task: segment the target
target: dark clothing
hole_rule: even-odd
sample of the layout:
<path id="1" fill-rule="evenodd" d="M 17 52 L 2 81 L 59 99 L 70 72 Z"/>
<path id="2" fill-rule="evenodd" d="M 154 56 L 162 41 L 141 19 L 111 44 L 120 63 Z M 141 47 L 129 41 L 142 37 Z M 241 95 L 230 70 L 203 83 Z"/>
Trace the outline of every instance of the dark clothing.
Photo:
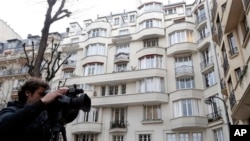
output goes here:
<path id="1" fill-rule="evenodd" d="M 7 108 L 2 109 L 0 112 L 0 140 L 3 141 L 49 141 L 51 132 L 50 127 L 48 123 L 48 114 L 46 110 L 45 109 L 45 105 L 41 102 L 43 101 L 39 101 L 31 105 L 29 104 L 24 105 L 24 104 L 17 101 L 13 102 L 9 102 Z"/>

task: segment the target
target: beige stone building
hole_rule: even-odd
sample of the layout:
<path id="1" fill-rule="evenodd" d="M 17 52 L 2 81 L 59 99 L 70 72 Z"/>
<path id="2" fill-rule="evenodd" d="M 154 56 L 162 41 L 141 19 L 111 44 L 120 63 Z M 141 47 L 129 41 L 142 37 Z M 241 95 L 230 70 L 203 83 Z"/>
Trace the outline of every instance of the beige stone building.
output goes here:
<path id="1" fill-rule="evenodd" d="M 223 85 L 222 94 L 224 94 L 225 101 L 227 102 L 229 112 L 233 120 L 232 123 L 235 124 L 250 124 L 250 114 L 249 110 L 250 103 L 249 99 L 250 91 L 249 92 L 250 80 L 248 67 L 250 58 L 249 26 L 250 16 L 249 12 L 250 6 L 250 0 L 221 0 L 219 1 L 213 1 L 212 4 L 213 39 L 216 44 L 216 51 L 218 55 L 218 61 L 220 69 L 221 79 Z"/>
<path id="2" fill-rule="evenodd" d="M 190 140 L 203 141 L 212 141 L 214 140 L 225 141 L 229 140 L 228 123 L 224 103 L 224 97 L 221 93 L 220 72 L 221 67 L 217 63 L 217 54 L 214 50 L 218 47 L 213 43 L 210 1 L 200 0 L 188 5 L 184 2 L 172 3 L 164 3 L 153 1 L 145 3 L 141 3 L 135 11 L 127 11 L 103 16 L 99 16 L 96 20 L 85 20 L 83 26 L 77 23 L 71 23 L 66 37 L 62 41 L 62 51 L 67 54 L 72 54 L 71 58 L 61 69 L 53 81 L 53 87 L 55 88 L 63 82 L 68 86 L 75 84 L 80 88 L 83 88 L 88 95 L 92 98 L 92 110 L 88 113 L 84 112 L 80 112 L 77 119 L 66 126 L 68 140 L 121 141 L 186 141 Z M 210 101 L 210 105 L 205 104 L 203 100 Z"/>

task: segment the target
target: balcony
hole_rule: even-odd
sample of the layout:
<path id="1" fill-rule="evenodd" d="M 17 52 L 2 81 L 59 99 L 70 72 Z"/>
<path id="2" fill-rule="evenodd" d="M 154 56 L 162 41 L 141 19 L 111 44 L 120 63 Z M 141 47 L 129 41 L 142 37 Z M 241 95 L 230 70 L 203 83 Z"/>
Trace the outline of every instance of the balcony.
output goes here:
<path id="1" fill-rule="evenodd" d="M 0 77 L 12 76 L 16 76 L 21 75 L 28 74 L 28 68 L 24 67 L 23 68 L 15 69 L 9 69 L 1 70 L 0 73 Z"/>
<path id="2" fill-rule="evenodd" d="M 198 27 L 204 23 L 205 23 L 206 19 L 207 21 L 206 14 L 204 13 L 202 14 L 200 14 L 195 22 L 197 27 Z"/>
<path id="3" fill-rule="evenodd" d="M 80 123 L 72 124 L 71 132 L 74 133 L 84 132 L 88 132 L 101 133 L 102 125 L 101 123 L 93 122 L 84 122 Z"/>
<path id="4" fill-rule="evenodd" d="M 114 61 L 115 63 L 120 62 L 128 62 L 129 60 L 129 53 L 121 52 L 115 55 L 115 60 Z"/>
<path id="5" fill-rule="evenodd" d="M 226 84 L 224 79 L 222 79 L 220 83 L 221 83 L 221 93 L 226 96 L 228 96 L 228 94 Z"/>
<path id="6" fill-rule="evenodd" d="M 176 77 L 179 77 L 177 78 L 181 77 L 190 76 L 194 76 L 194 73 L 193 66 L 190 66 L 185 65 L 175 68 L 175 73 Z"/>
<path id="7" fill-rule="evenodd" d="M 237 47 L 234 47 L 230 49 L 229 52 L 230 58 L 231 58 L 239 54 L 238 49 Z"/>
<path id="8" fill-rule="evenodd" d="M 75 69 L 76 65 L 76 61 L 69 60 L 64 64 L 62 66 L 62 70 L 69 69 Z"/>
<path id="9" fill-rule="evenodd" d="M 67 84 L 70 85 L 82 83 L 86 83 L 96 85 L 108 85 L 109 83 L 111 84 L 123 82 L 123 83 L 128 82 L 140 80 L 147 77 L 165 77 L 166 75 L 166 70 L 162 69 L 158 69 L 154 68 L 156 69 L 150 69 L 136 70 L 121 72 L 109 73 L 96 75 L 88 76 L 77 77 L 72 79 L 67 79 Z M 59 79 L 58 81 L 60 81 Z"/>
<path id="10" fill-rule="evenodd" d="M 147 27 L 149 28 L 145 28 L 134 34 L 133 37 L 134 40 L 141 40 L 151 38 L 165 37 L 165 33 L 164 28 L 158 27 Z"/>
<path id="11" fill-rule="evenodd" d="M 243 1 L 235 0 L 228 0 L 226 4 L 225 11 L 223 13 L 222 21 L 222 25 L 225 25 L 225 28 L 224 33 L 228 33 L 229 32 L 238 25 L 238 21 L 240 21 L 241 16 L 239 16 L 243 13 L 244 9 L 242 2 Z"/>
<path id="12" fill-rule="evenodd" d="M 234 91 L 233 89 L 230 93 L 229 100 L 231 109 L 233 109 L 233 108 L 235 105 L 236 104 L 236 100 Z"/>
<path id="13" fill-rule="evenodd" d="M 68 44 L 63 44 L 62 47 L 62 51 L 65 52 L 73 51 L 77 51 L 80 47 L 79 43 L 70 43 Z"/>
<path id="14" fill-rule="evenodd" d="M 154 92 L 146 92 L 148 93 L 143 93 L 127 94 L 111 96 L 107 96 L 93 97 L 92 100 L 93 106 L 110 107 L 114 107 L 124 105 L 122 106 L 134 105 L 151 104 L 155 104 L 168 103 L 168 96 L 166 93 Z"/>
<path id="15" fill-rule="evenodd" d="M 219 109 L 219 111 L 211 113 L 207 115 L 208 119 L 208 123 L 210 123 L 218 121 L 222 119 L 221 109 L 220 111 Z"/>
<path id="16" fill-rule="evenodd" d="M 209 69 L 214 65 L 213 61 L 213 57 L 209 57 L 206 61 L 203 61 L 200 63 L 201 69 L 203 73 L 207 71 L 207 70 L 211 70 Z"/>
<path id="17" fill-rule="evenodd" d="M 110 124 L 110 132 L 126 132 L 127 130 L 127 121 L 111 121 Z"/>
<path id="18" fill-rule="evenodd" d="M 171 126 L 172 130 L 189 130 L 194 128 L 197 129 L 203 129 L 207 128 L 207 126 L 208 122 L 207 117 L 197 116 L 183 116 L 185 117 L 180 117 L 172 119 L 170 121 Z"/>
<path id="19" fill-rule="evenodd" d="M 228 59 L 224 58 L 223 65 L 222 64 L 224 72 L 224 76 L 226 76 L 228 72 L 230 65 L 229 67 Z"/>
<path id="20" fill-rule="evenodd" d="M 181 43 L 177 43 L 172 45 L 167 48 L 167 56 L 172 56 L 176 54 L 187 53 L 193 53 L 197 52 L 198 49 L 197 44 L 190 42 L 183 42 Z"/>

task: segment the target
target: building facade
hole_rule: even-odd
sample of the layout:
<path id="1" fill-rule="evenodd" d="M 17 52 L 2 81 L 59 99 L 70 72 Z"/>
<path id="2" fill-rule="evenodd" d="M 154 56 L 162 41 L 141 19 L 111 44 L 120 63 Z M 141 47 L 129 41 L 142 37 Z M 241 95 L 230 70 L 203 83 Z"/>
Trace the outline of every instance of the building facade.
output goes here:
<path id="1" fill-rule="evenodd" d="M 218 62 L 221 67 L 221 79 L 223 86 L 222 93 L 230 108 L 228 109 L 233 120 L 232 123 L 235 124 L 249 124 L 250 122 L 249 120 L 250 114 L 248 110 L 249 108 L 249 97 L 250 93 L 249 89 L 250 83 L 248 67 L 250 58 L 249 47 L 250 46 L 249 39 L 249 26 L 250 16 L 249 11 L 250 5 L 249 7 L 250 0 L 235 1 L 237 0 L 223 0 L 221 1 L 212 1 L 212 9 L 213 39 L 216 44 L 216 51 L 218 54 Z"/>
<path id="2" fill-rule="evenodd" d="M 71 23 L 66 37 L 63 39 L 61 49 L 65 54 L 71 54 L 71 58 L 64 64 L 59 72 L 53 80 L 53 87 L 55 88 L 64 81 L 67 87 L 76 84 L 78 88 L 83 88 L 92 100 L 92 110 L 88 113 L 81 111 L 76 120 L 66 126 L 67 132 L 67 137 L 71 140 L 81 141 L 79 140 L 132 141 L 185 141 L 189 140 L 206 141 L 218 140 L 220 141 L 229 140 L 228 125 L 224 102 L 224 98 L 221 93 L 220 68 L 217 63 L 216 45 L 213 43 L 212 24 L 211 20 L 212 14 L 210 6 L 213 2 L 202 0 L 189 5 L 184 2 L 172 3 L 164 4 L 160 2 L 152 2 L 142 3 L 135 11 L 131 11 L 99 17 L 94 21 L 90 20 L 85 20 L 82 27 L 77 23 Z M 214 98 L 211 105 L 204 104 L 204 100 L 213 97 L 218 97 L 219 99 Z"/>

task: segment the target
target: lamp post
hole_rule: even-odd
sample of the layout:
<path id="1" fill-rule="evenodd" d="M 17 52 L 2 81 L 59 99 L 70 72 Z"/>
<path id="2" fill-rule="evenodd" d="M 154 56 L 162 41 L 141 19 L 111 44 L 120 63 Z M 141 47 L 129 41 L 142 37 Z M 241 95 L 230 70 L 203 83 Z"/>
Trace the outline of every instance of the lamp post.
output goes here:
<path id="1" fill-rule="evenodd" d="M 226 118 L 229 132 L 230 135 L 230 127 L 231 123 L 230 122 L 228 113 L 227 108 L 227 106 L 225 102 L 222 98 L 215 96 L 211 97 L 209 97 L 204 100 L 204 103 L 207 104 L 212 104 L 213 103 L 213 99 L 216 98 L 223 102 L 224 105 Z"/>

